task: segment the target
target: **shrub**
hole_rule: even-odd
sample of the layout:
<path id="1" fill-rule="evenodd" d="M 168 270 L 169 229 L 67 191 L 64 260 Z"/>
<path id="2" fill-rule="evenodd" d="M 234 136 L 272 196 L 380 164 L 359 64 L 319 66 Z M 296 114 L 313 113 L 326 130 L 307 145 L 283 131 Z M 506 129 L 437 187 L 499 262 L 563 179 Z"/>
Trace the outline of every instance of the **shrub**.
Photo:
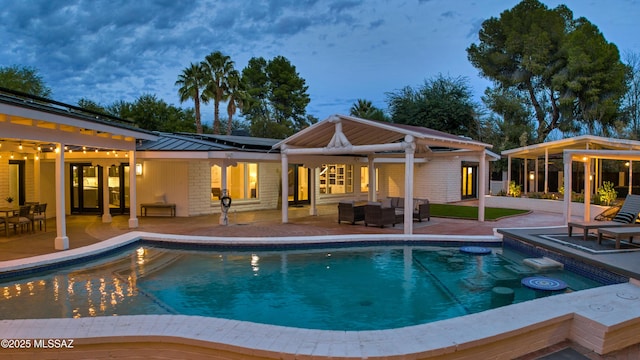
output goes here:
<path id="1" fill-rule="evenodd" d="M 521 189 L 520 185 L 516 185 L 515 181 L 511 181 L 509 184 L 509 194 L 514 197 L 520 197 L 521 195 Z"/>
<path id="2" fill-rule="evenodd" d="M 609 206 L 611 202 L 617 198 L 617 193 L 612 182 L 604 181 L 602 186 L 597 189 L 597 193 L 600 204 L 605 204 Z"/>

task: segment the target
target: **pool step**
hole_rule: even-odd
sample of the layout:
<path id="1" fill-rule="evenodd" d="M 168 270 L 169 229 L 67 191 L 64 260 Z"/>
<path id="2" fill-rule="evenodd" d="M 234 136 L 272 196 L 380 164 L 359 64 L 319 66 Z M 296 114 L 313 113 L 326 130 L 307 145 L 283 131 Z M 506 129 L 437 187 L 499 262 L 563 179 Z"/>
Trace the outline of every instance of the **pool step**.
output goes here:
<path id="1" fill-rule="evenodd" d="M 540 258 L 528 258 L 523 260 L 523 264 L 533 268 L 540 271 L 545 270 L 558 270 L 563 269 L 563 264 L 552 259 L 545 257 Z"/>

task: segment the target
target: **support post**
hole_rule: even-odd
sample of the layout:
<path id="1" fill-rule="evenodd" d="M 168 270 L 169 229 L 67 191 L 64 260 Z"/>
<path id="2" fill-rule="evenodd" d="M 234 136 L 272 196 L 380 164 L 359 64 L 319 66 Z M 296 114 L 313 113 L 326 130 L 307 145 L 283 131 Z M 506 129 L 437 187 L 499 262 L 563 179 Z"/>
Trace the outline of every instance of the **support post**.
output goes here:
<path id="1" fill-rule="evenodd" d="M 282 223 L 288 223 L 288 158 L 284 147 L 281 151 L 281 163 L 282 171 L 281 169 L 282 197 Z"/>
<path id="2" fill-rule="evenodd" d="M 482 150 L 479 159 L 479 171 L 478 186 L 479 190 L 478 199 L 478 221 L 483 222 L 485 221 L 485 203 L 486 185 L 486 181 L 488 177 L 487 170 L 486 150 Z"/>
<path id="3" fill-rule="evenodd" d="M 55 171 L 56 177 L 55 181 L 56 185 L 56 230 L 57 234 L 54 245 L 56 250 L 65 250 L 69 249 L 69 240 L 66 233 L 66 212 L 65 200 L 66 196 L 65 187 L 65 180 L 64 163 L 65 165 L 64 155 L 65 143 L 58 143 L 58 149 L 55 160 Z"/>
<path id="4" fill-rule="evenodd" d="M 102 223 L 112 223 L 112 217 L 110 213 L 110 196 L 108 180 L 109 180 L 109 165 L 105 162 L 102 166 L 102 178 L 103 188 L 102 186 L 103 192 L 103 206 Z"/>
<path id="5" fill-rule="evenodd" d="M 413 186 L 414 164 L 415 142 L 414 137 L 408 134 L 405 138 L 406 145 L 405 152 L 405 186 L 404 209 L 404 234 L 413 234 L 413 193 L 414 195 Z"/>
<path id="6" fill-rule="evenodd" d="M 563 153 L 564 177 L 564 215 L 564 222 L 567 223 L 571 218 L 571 196 L 572 190 L 571 186 L 572 176 L 572 162 L 571 155 L 567 153 Z"/>
<path id="7" fill-rule="evenodd" d="M 370 155 L 368 158 L 368 165 L 369 181 L 368 200 L 372 202 L 376 202 L 377 200 L 377 192 L 376 194 L 377 183 L 375 167 L 374 158 Z"/>
<path id="8" fill-rule="evenodd" d="M 590 221 L 590 214 L 591 192 L 592 194 L 591 186 L 592 182 L 591 175 L 591 163 L 592 159 L 587 159 L 584 163 L 584 205 L 584 221 Z"/>
<path id="9" fill-rule="evenodd" d="M 549 161 L 549 155 L 548 148 L 545 148 L 545 152 L 544 177 L 544 193 L 546 194 L 548 191 L 548 179 L 549 173 L 548 175 Z"/>
<path id="10" fill-rule="evenodd" d="M 129 228 L 137 228 L 139 224 L 138 222 L 137 213 L 138 206 L 137 201 L 137 186 L 136 163 L 137 159 L 135 149 L 129 151 L 128 155 L 129 161 L 129 198 L 130 216 L 128 222 Z"/>
<path id="11" fill-rule="evenodd" d="M 309 168 L 310 177 L 309 182 L 310 182 L 309 193 L 310 205 L 309 214 L 312 216 L 316 216 L 318 215 L 316 203 L 316 199 L 317 179 L 317 168 Z"/>

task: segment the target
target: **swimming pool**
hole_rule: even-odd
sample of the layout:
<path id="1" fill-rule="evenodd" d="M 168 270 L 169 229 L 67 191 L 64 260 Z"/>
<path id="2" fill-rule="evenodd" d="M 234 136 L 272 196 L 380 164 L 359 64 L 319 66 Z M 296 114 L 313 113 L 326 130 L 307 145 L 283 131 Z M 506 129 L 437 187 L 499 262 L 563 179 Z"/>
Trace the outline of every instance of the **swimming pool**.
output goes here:
<path id="1" fill-rule="evenodd" d="M 334 330 L 364 330 L 397 328 L 430 322 L 483 311 L 507 303 L 495 297 L 494 287 L 513 289 L 513 303 L 548 295 L 519 285 L 522 278 L 536 274 L 535 269 L 522 265 L 523 255 L 507 249 L 493 248 L 490 255 L 479 256 L 460 253 L 457 248 L 436 246 L 384 246 L 268 251 L 177 250 L 144 245 L 133 249 L 127 249 L 101 260 L 19 280 L 4 280 L 1 284 L 0 315 L 3 319 L 75 317 L 152 314 L 176 314 L 209 316 L 293 327 Z M 571 291 L 595 287 L 601 284 L 566 271 L 553 270 L 541 274 L 565 281 Z"/>

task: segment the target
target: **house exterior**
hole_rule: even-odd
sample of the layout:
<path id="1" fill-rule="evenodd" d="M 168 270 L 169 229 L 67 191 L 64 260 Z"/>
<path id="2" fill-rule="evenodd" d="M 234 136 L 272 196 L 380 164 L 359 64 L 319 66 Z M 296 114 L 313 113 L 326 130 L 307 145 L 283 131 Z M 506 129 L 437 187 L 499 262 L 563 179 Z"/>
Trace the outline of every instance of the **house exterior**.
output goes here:
<path id="1" fill-rule="evenodd" d="M 0 89 L 0 202 L 5 206 L 16 206 L 3 201 L 11 195 L 18 204 L 37 202 L 50 204 L 46 216 L 57 220 L 56 248 L 68 249 L 65 225 L 66 215 L 101 215 L 104 222 L 110 222 L 112 215 L 127 214 L 131 228 L 137 227 L 140 204 L 161 202 L 175 204 L 175 216 L 195 216 L 221 213 L 220 197 L 225 194 L 231 197 L 233 211 L 243 211 L 281 208 L 286 223 L 288 207 L 309 204 L 310 214 L 316 214 L 316 205 L 336 203 L 342 200 L 371 201 L 391 197 L 426 198 L 435 203 L 447 203 L 469 198 L 483 199 L 486 192 L 488 161 L 498 158 L 488 150 L 491 146 L 470 139 L 417 127 L 376 122 L 342 115 L 334 115 L 284 140 L 233 136 L 180 133 L 164 133 L 141 130 L 124 120 L 46 99 Z"/>

